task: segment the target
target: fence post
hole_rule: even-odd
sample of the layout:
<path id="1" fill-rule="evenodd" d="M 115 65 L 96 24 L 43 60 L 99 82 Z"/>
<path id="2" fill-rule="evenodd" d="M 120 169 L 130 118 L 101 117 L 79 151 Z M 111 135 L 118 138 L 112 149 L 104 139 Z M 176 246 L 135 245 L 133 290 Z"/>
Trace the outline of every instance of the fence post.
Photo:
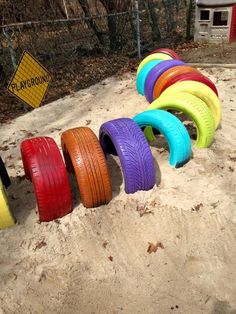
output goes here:
<path id="1" fill-rule="evenodd" d="M 139 1 L 137 0 L 135 2 L 136 24 L 137 40 L 137 44 L 138 58 L 140 61 L 141 57 L 141 44 L 140 27 L 140 18 L 139 5 Z"/>
<path id="2" fill-rule="evenodd" d="M 10 54 L 13 67 L 14 71 L 15 71 L 17 65 L 16 64 L 16 56 L 13 46 L 12 41 L 7 29 L 3 28 L 3 33 L 7 41 L 8 47 Z"/>
<path id="3" fill-rule="evenodd" d="M 8 49 L 10 53 L 12 64 L 14 71 L 15 71 L 17 66 L 16 59 L 16 54 L 13 46 L 11 37 L 8 32 L 8 29 L 7 28 L 3 28 L 3 33 L 7 41 Z M 25 112 L 26 112 L 30 111 L 28 109 L 28 105 L 24 103 L 23 106 Z"/>

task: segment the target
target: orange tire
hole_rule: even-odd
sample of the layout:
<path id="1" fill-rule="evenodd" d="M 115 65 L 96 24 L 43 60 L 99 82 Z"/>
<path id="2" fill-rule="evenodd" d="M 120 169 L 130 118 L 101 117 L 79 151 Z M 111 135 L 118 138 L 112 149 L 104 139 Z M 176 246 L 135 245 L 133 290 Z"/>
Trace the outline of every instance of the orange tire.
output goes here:
<path id="1" fill-rule="evenodd" d="M 173 67 L 160 76 L 160 77 L 156 82 L 155 86 L 154 87 L 153 96 L 154 100 L 158 98 L 164 90 L 165 86 L 169 81 L 171 79 L 180 74 L 194 72 L 199 72 L 196 68 L 190 67 L 192 66 L 182 65 L 184 66 L 179 66 Z"/>
<path id="2" fill-rule="evenodd" d="M 81 201 L 86 208 L 91 208 L 106 204 L 112 199 L 112 191 L 110 177 L 104 153 L 96 136 L 90 128 L 86 127 L 80 127 L 65 131 L 62 135 L 61 140 L 63 152 L 68 172 L 73 168 L 76 176 L 80 194 Z"/>

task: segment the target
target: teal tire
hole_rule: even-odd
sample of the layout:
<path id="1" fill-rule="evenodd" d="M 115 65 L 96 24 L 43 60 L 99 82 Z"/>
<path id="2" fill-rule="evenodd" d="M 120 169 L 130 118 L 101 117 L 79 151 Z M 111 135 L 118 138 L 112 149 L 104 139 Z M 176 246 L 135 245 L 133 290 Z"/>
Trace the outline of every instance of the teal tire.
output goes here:
<path id="1" fill-rule="evenodd" d="M 144 90 L 146 79 L 149 73 L 156 65 L 160 64 L 163 60 L 154 60 L 149 62 L 148 62 L 140 71 L 137 75 L 136 82 L 136 86 L 138 93 L 144 96 L 145 95 Z"/>
<path id="2" fill-rule="evenodd" d="M 180 120 L 170 113 L 166 111 L 162 110 L 149 110 L 151 111 L 146 111 L 139 114 L 132 119 L 138 124 L 140 128 L 145 128 L 143 127 L 149 126 L 157 130 L 164 135 L 169 146 L 170 153 L 169 160 L 169 164 L 174 167 L 179 167 L 183 165 L 188 162 L 191 156 L 191 142 L 190 137 L 185 127 Z"/>

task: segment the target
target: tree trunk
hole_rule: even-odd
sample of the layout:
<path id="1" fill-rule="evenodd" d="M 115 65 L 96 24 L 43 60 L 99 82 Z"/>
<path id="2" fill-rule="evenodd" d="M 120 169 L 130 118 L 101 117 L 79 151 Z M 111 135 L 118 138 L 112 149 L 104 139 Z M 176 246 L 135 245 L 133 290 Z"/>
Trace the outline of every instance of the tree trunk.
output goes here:
<path id="1" fill-rule="evenodd" d="M 161 38 L 161 33 L 158 24 L 158 17 L 155 11 L 155 5 L 153 0 L 146 0 L 144 4 L 147 10 L 149 16 L 149 20 L 151 25 L 152 31 L 152 35 L 153 41 L 159 41 Z"/>
<path id="2" fill-rule="evenodd" d="M 108 18 L 109 40 L 110 38 L 110 48 L 113 52 L 114 51 L 118 50 L 119 44 L 117 36 L 117 17 L 114 15 L 110 15 L 117 13 L 119 5 L 119 3 L 115 0 L 100 0 L 106 10 L 107 14 L 109 15 Z"/>
<path id="3" fill-rule="evenodd" d="M 175 27 L 174 17 L 173 6 L 173 1 L 169 0 L 162 0 L 163 5 L 165 9 L 166 20 L 167 26 L 167 32 L 170 33 L 172 32 Z"/>
<path id="4" fill-rule="evenodd" d="M 193 0 L 188 0 L 187 6 L 186 21 L 186 40 L 188 40 L 189 41 L 191 37 L 191 28 L 192 12 L 193 4 Z"/>
<path id="5" fill-rule="evenodd" d="M 99 29 L 96 23 L 92 17 L 91 19 L 91 14 L 89 9 L 89 5 L 87 0 L 79 0 L 79 2 L 83 11 L 85 15 L 85 17 L 89 18 L 86 22 L 93 30 L 101 45 L 105 45 L 105 41 L 102 33 Z"/>

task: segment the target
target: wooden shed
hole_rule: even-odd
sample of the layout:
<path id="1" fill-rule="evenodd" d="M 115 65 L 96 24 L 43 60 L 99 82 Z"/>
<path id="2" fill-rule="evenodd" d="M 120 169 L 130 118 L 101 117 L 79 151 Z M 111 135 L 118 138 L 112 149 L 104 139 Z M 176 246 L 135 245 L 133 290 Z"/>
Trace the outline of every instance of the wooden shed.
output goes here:
<path id="1" fill-rule="evenodd" d="M 196 11 L 195 28 L 195 32 L 194 37 L 195 41 L 205 42 L 216 43 L 222 42 L 231 43 L 236 41 L 236 0 L 196 0 Z"/>

